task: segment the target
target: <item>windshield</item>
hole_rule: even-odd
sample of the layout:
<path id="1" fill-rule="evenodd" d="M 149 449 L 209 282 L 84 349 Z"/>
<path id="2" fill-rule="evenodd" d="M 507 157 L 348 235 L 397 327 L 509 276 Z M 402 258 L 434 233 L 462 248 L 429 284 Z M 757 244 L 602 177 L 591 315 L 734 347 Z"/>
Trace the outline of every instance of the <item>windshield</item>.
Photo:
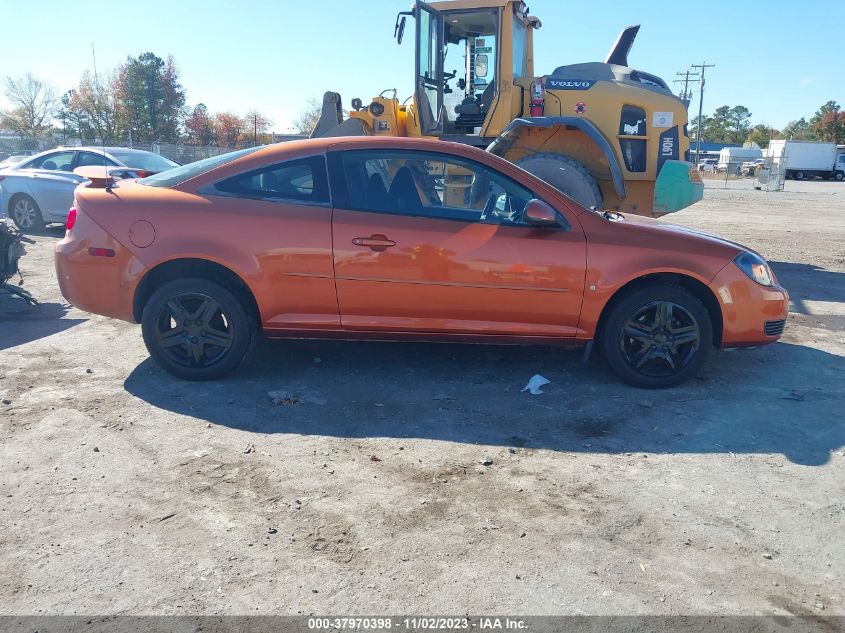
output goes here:
<path id="1" fill-rule="evenodd" d="M 151 172 L 161 172 L 178 166 L 178 163 L 157 154 L 144 152 L 112 150 L 109 154 L 128 167 L 135 168 Z"/>
<path id="2" fill-rule="evenodd" d="M 254 147 L 228 153 L 202 160 L 182 166 L 173 168 L 161 173 L 139 180 L 141 184 L 160 187 L 172 187 L 246 155 L 257 151 L 261 147 Z"/>

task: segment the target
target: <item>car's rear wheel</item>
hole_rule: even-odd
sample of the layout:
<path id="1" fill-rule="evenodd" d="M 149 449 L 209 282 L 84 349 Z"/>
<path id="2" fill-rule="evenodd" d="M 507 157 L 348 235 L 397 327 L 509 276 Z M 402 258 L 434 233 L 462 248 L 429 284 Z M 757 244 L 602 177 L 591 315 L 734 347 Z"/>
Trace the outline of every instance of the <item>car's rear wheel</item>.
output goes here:
<path id="1" fill-rule="evenodd" d="M 252 344 L 256 328 L 242 302 L 232 291 L 217 283 L 201 278 L 185 278 L 166 283 L 152 295 L 143 310 L 142 327 L 144 341 L 152 357 L 162 368 L 179 377 L 189 380 L 209 380 L 221 377 L 235 369 L 245 358 Z"/>
<path id="2" fill-rule="evenodd" d="M 10 201 L 10 215 L 14 223 L 21 231 L 26 232 L 41 231 L 45 226 L 41 212 L 36 202 L 30 196 L 19 194 Z"/>
<path id="3" fill-rule="evenodd" d="M 712 327 L 708 311 L 701 301 L 684 289 L 676 286 L 660 285 L 634 291 L 613 306 L 602 333 L 602 342 L 605 355 L 612 370 L 625 381 L 635 386 L 647 388 L 661 388 L 677 385 L 695 376 L 702 369 L 712 344 Z"/>

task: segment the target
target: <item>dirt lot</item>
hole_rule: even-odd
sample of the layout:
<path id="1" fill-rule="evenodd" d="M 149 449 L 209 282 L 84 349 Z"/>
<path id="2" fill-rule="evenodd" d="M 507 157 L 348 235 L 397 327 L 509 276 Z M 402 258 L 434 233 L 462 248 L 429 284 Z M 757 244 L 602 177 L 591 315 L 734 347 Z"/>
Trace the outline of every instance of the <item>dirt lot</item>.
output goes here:
<path id="1" fill-rule="evenodd" d="M 542 348 L 324 342 L 262 343 L 252 362 L 231 379 L 211 384 L 186 384 L 163 373 L 148 359 L 138 327 L 86 314 L 63 303 L 54 277 L 51 248 L 62 230 L 49 230 L 22 261 L 27 287 L 43 302 L 37 309 L 0 297 L 0 397 L 11 402 L 0 406 L 0 614 L 514 613 L 519 614 L 845 614 L 845 221 L 845 184 L 789 181 L 785 193 L 755 192 L 747 181 L 708 183 L 707 199 L 670 220 L 747 243 L 768 257 L 794 301 L 784 341 L 760 350 L 714 353 L 703 377 L 679 388 L 655 393 L 621 385 L 597 358 L 582 366 L 578 353 Z M 519 392 L 535 372 L 552 380 L 540 397 Z M 288 389 L 302 403 L 274 406 L 267 392 Z"/>

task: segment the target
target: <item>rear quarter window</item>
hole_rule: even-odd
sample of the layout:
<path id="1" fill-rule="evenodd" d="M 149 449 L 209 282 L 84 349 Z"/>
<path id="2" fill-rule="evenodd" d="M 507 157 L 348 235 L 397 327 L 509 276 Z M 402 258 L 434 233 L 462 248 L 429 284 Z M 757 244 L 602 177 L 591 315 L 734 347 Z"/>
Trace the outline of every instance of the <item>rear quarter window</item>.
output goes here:
<path id="1" fill-rule="evenodd" d="M 214 190 L 231 196 L 262 199 L 299 201 L 320 204 L 329 203 L 330 199 L 325 160 L 321 155 L 275 164 L 232 177 L 214 184 Z"/>

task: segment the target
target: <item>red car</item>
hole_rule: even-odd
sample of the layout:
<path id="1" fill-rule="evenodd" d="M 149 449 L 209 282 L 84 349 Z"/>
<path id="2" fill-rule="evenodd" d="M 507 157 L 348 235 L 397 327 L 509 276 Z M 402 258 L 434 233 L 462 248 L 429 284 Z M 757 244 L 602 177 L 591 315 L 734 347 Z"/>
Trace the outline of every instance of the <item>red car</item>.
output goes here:
<path id="1" fill-rule="evenodd" d="M 139 181 L 120 181 L 105 189 L 102 177 L 77 189 L 66 236 L 56 247 L 57 273 L 64 297 L 81 309 L 142 324 L 143 337 L 153 358 L 164 368 L 186 379 L 220 378 L 243 361 L 258 330 L 271 337 L 589 344 L 597 340 L 611 367 L 622 379 L 645 388 L 675 385 L 698 373 L 712 347 L 756 346 L 776 341 L 784 330 L 789 298 L 762 257 L 738 244 L 645 218 L 585 209 L 549 185 L 501 158 L 468 146 L 421 139 L 361 137 L 306 140 L 241 151 L 180 167 Z"/>

